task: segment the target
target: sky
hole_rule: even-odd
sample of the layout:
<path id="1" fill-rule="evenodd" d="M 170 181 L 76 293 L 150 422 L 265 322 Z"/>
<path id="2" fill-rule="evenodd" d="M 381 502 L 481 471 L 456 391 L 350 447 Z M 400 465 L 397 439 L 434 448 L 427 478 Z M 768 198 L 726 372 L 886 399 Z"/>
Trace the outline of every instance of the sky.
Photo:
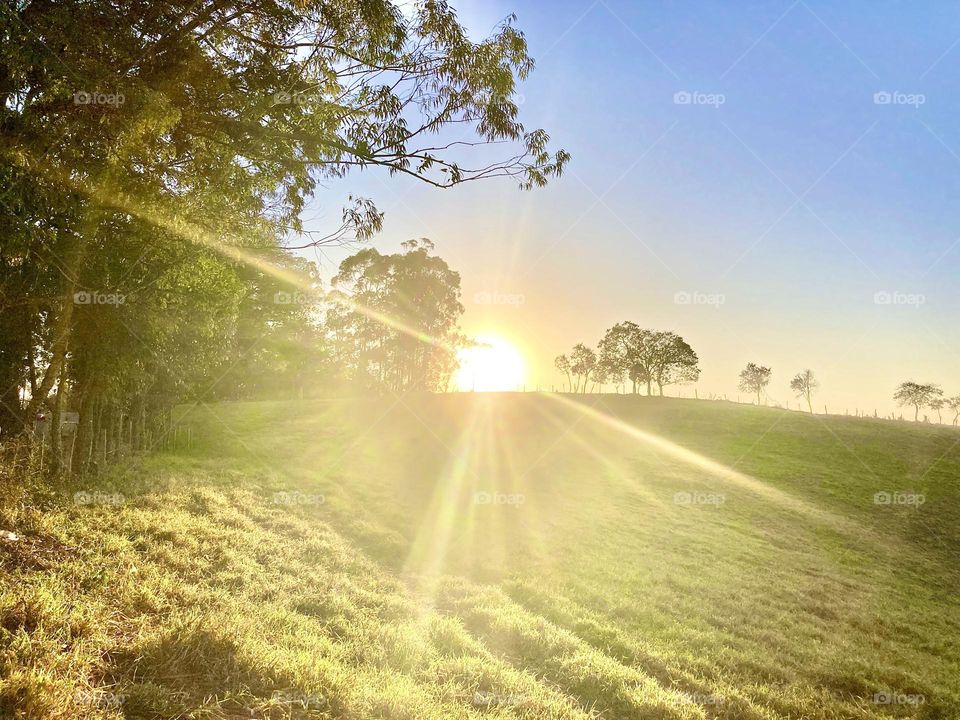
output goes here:
<path id="1" fill-rule="evenodd" d="M 815 402 L 831 412 L 894 412 L 892 392 L 904 380 L 939 383 L 948 395 L 960 394 L 960 363 L 958 271 L 960 267 L 960 92 L 960 7 L 950 3 L 779 1 L 763 2 L 628 2 L 624 0 L 454 0 L 462 21 L 478 39 L 513 12 L 537 66 L 520 88 L 522 120 L 528 129 L 544 127 L 556 146 L 574 155 L 567 174 L 544 189 L 522 192 L 509 179 L 469 184 L 446 191 L 368 171 L 326 184 L 307 213 L 316 228 L 335 226 L 347 194 L 371 197 L 386 214 L 383 232 L 371 242 L 382 252 L 396 251 L 404 240 L 426 236 L 462 279 L 465 332 L 501 336 L 519 349 L 526 361 L 526 389 L 562 385 L 552 359 L 581 341 L 594 346 L 608 327 L 622 320 L 682 335 L 699 354 L 702 374 L 696 386 L 668 388 L 667 394 L 738 397 L 738 373 L 748 361 L 773 368 L 769 401 L 796 406 L 788 381 L 801 368 L 813 368 L 822 384 Z M 327 280 L 347 252 L 334 249 L 320 259 Z"/>

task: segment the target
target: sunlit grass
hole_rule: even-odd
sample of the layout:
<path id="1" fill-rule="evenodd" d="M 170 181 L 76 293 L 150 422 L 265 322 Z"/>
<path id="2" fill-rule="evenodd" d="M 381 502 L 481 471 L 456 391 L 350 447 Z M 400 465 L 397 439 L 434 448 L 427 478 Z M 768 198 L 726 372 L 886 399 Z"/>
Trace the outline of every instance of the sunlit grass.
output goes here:
<path id="1" fill-rule="evenodd" d="M 573 401 L 549 397 L 470 394 L 345 402 L 233 404 L 196 408 L 183 419 L 194 427 L 194 445 L 123 470 L 95 487 L 62 488 L 61 501 L 40 512 L 3 507 L 0 525 L 23 527 L 23 543 L 0 545 L 0 715 L 17 706 L 30 718 L 114 717 L 541 718 L 951 718 L 960 706 L 956 559 L 960 534 L 960 452 L 956 430 L 867 420 L 827 419 L 719 403 L 620 397 Z M 76 490 L 124 493 L 124 505 L 73 506 L 68 500 Z M 924 493 L 921 507 L 877 506 L 872 495 L 885 490 Z M 923 704 L 877 704 L 874 695 L 923 696 Z M 722 504 L 676 503 L 677 492 L 722 499 Z"/>

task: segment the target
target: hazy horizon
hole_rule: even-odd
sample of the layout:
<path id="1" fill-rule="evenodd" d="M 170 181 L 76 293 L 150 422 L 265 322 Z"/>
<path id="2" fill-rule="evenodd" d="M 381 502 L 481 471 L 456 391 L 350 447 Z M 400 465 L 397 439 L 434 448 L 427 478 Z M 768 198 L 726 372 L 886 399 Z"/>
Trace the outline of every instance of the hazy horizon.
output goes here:
<path id="1" fill-rule="evenodd" d="M 516 346 L 526 359 L 526 388 L 563 384 L 552 359 L 580 341 L 594 346 L 607 328 L 622 320 L 681 334 L 700 355 L 702 375 L 696 386 L 667 388 L 668 394 L 737 396 L 737 374 L 748 361 L 772 367 L 771 400 L 797 406 L 787 383 L 796 372 L 809 366 L 820 378 L 817 409 L 896 412 L 892 392 L 904 380 L 939 383 L 949 395 L 960 390 L 949 372 L 960 356 L 949 319 L 960 307 L 950 281 L 960 259 L 951 199 L 960 188 L 960 131 L 952 120 L 958 105 L 949 83 L 957 74 L 960 12 L 932 8 L 921 16 L 890 4 L 839 8 L 804 1 L 731 8 L 656 3 L 639 8 L 623 2 L 557 3 L 547 8 L 524 0 L 514 3 L 461 3 L 460 18 L 479 37 L 510 12 L 516 12 L 538 66 L 520 89 L 525 124 L 550 128 L 554 142 L 574 155 L 563 178 L 536 192 L 518 193 L 510 180 L 470 184 L 443 191 L 368 171 L 328 185 L 309 208 L 310 228 L 333 225 L 347 192 L 373 198 L 387 217 L 372 246 L 389 253 L 411 237 L 428 237 L 462 279 L 465 333 L 498 335 Z M 325 283 L 348 249 L 336 249 L 321 257 Z"/>

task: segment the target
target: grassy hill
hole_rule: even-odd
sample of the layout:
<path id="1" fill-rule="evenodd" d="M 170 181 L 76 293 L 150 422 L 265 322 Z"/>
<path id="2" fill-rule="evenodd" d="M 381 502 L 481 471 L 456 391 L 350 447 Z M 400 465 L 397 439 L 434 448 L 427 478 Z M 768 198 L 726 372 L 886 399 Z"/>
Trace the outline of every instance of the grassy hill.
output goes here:
<path id="1" fill-rule="evenodd" d="M 183 408 L 178 448 L 124 466 L 98 482 L 28 494 L 7 477 L 0 513 L 0 556 L 0 717 L 33 718 L 745 718 L 958 718 L 960 708 L 960 432 L 953 428 L 840 417 L 812 417 L 785 411 L 702 401 L 615 396 L 553 397 L 529 394 L 420 396 L 353 401 L 232 404 Z"/>

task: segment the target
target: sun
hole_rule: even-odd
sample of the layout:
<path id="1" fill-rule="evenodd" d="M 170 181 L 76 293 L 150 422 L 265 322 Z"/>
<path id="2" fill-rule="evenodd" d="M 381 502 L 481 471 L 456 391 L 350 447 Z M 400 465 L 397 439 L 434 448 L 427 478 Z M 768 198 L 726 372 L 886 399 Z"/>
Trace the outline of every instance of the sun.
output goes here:
<path id="1" fill-rule="evenodd" d="M 459 366 L 454 379 L 455 387 L 461 391 L 496 392 L 520 390 L 524 382 L 524 362 L 521 354 L 514 345 L 499 337 L 492 335 L 482 335 L 475 338 L 476 344 L 460 350 L 457 355 Z"/>

